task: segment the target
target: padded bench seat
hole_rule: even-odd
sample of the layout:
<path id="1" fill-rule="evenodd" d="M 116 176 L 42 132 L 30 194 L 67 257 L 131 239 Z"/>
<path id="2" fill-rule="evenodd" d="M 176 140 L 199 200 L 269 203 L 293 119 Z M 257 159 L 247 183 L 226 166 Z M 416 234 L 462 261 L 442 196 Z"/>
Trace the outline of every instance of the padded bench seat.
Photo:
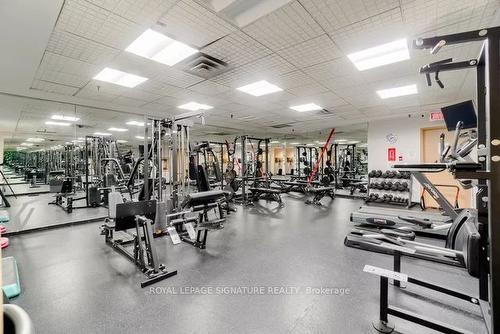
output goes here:
<path id="1" fill-rule="evenodd" d="M 274 188 L 262 188 L 252 187 L 248 189 L 250 190 L 248 191 L 252 192 L 252 200 L 256 201 L 256 200 L 260 199 L 262 195 L 266 195 L 267 197 L 266 198 L 277 202 L 281 204 L 282 203 L 281 196 L 280 196 L 283 192 L 283 190 Z"/>
<path id="2" fill-rule="evenodd" d="M 213 203 L 225 197 L 225 192 L 221 190 L 212 190 L 208 191 L 195 193 L 192 193 L 188 195 L 183 203 L 182 207 L 191 207 L 200 205 L 204 205 L 208 204 Z"/>

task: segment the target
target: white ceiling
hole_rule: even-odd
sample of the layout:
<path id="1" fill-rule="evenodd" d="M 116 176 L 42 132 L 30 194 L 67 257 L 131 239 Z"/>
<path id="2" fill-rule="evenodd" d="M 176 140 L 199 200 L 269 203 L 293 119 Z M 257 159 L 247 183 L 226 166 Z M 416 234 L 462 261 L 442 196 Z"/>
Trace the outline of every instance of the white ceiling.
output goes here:
<path id="1" fill-rule="evenodd" d="M 45 130 L 44 120 L 58 109 L 74 113 L 74 103 L 85 127 L 77 131 L 91 133 L 107 126 L 124 126 L 124 121 L 134 118 L 133 114 L 161 116 L 180 113 L 176 106 L 191 101 L 212 105 L 205 128 L 196 126 L 197 135 L 244 132 L 284 137 L 320 137 L 329 126 L 357 132 L 370 120 L 431 111 L 445 104 L 472 97 L 474 93 L 470 74 L 466 72 L 449 72 L 440 74 L 447 89 L 426 86 L 424 78 L 418 74 L 418 68 L 426 63 L 449 57 L 463 59 L 475 57 L 481 45 L 475 43 L 443 49 L 438 56 L 429 56 L 428 51 L 412 50 L 410 60 L 370 70 L 359 72 L 345 56 L 349 53 L 404 37 L 408 39 L 489 27 L 500 23 L 499 1 L 474 0 L 295 0 L 241 28 L 222 13 L 217 13 L 211 5 L 214 0 L 42 0 L 36 1 L 18 0 L 8 12 L 0 9 L 0 37 L 2 49 L 9 52 L 0 55 L 0 70 L 10 75 L 0 77 L 0 94 L 0 100 L 1 132 L 12 138 L 19 138 Z M 208 80 L 185 72 L 178 66 L 169 67 L 123 51 L 143 32 L 151 27 L 228 63 L 230 70 Z M 97 82 L 92 79 L 105 66 L 150 78 L 135 89 Z M 282 87 L 285 91 L 261 97 L 254 97 L 235 90 L 239 86 L 264 79 Z M 381 100 L 375 90 L 411 83 L 418 84 L 419 95 Z M 300 113 L 290 110 L 290 105 L 313 102 L 329 110 L 332 114 Z M 62 102 L 54 103 L 40 100 L 16 98 L 12 95 Z M 67 133 L 56 129 L 54 136 L 63 138 Z M 271 126 L 287 123 L 292 126 L 278 129 Z M 128 137 L 133 137 L 136 129 L 132 129 Z"/>

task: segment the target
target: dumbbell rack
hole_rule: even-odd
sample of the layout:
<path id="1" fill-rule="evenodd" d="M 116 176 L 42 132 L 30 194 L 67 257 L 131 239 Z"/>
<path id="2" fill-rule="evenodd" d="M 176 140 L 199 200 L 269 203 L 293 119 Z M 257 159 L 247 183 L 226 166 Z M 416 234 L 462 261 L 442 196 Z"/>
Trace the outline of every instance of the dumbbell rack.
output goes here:
<path id="1" fill-rule="evenodd" d="M 409 209 L 412 205 L 412 177 L 408 178 L 386 177 L 381 176 L 379 177 L 372 177 L 368 176 L 367 192 L 365 202 L 371 202 L 379 204 L 387 204 L 392 205 L 405 206 Z M 383 181 L 390 181 L 394 183 L 398 181 L 401 182 L 407 182 L 408 184 L 407 188 L 404 190 L 375 189 L 370 186 L 375 183 L 380 183 Z M 405 203 L 394 201 L 373 201 L 370 196 L 372 194 L 378 194 L 380 199 L 385 195 L 402 196 L 404 193 L 404 197 L 407 198 L 407 202 Z"/>

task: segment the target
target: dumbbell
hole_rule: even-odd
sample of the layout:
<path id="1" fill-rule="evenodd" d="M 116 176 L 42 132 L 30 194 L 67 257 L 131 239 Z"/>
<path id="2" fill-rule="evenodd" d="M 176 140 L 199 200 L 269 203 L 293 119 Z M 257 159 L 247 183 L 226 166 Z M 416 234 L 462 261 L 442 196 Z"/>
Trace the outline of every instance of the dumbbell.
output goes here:
<path id="1" fill-rule="evenodd" d="M 383 178 L 387 178 L 388 176 L 388 171 L 386 171 L 382 173 L 381 177 Z"/>
<path id="2" fill-rule="evenodd" d="M 376 170 L 371 170 L 368 174 L 369 177 L 375 177 L 376 173 Z"/>
<path id="3" fill-rule="evenodd" d="M 396 172 L 395 174 L 395 178 L 400 179 L 402 178 L 402 174 L 400 172 Z"/>
<path id="4" fill-rule="evenodd" d="M 396 174 L 396 172 L 394 171 L 388 171 L 387 173 L 387 177 L 390 178 L 394 178 Z"/>
<path id="5" fill-rule="evenodd" d="M 375 174 L 375 177 L 381 177 L 383 173 L 382 172 L 381 170 L 377 170 Z"/>
<path id="6" fill-rule="evenodd" d="M 376 182 L 372 182 L 369 184 L 369 188 L 372 189 L 376 189 L 378 185 L 378 183 Z"/>
<path id="7" fill-rule="evenodd" d="M 387 181 L 386 183 L 385 181 L 384 190 L 390 190 L 392 188 L 393 184 L 391 181 Z"/>
<path id="8" fill-rule="evenodd" d="M 401 183 L 402 191 L 403 191 L 407 189 L 408 189 L 408 182 L 404 181 Z"/>
<path id="9" fill-rule="evenodd" d="M 378 184 L 378 188 L 376 189 L 383 190 L 385 187 L 385 183 L 387 182 L 383 181 Z"/>
<path id="10" fill-rule="evenodd" d="M 398 181 L 394 182 L 394 183 L 391 189 L 391 190 L 396 191 L 398 191 L 401 186 L 401 182 Z"/>

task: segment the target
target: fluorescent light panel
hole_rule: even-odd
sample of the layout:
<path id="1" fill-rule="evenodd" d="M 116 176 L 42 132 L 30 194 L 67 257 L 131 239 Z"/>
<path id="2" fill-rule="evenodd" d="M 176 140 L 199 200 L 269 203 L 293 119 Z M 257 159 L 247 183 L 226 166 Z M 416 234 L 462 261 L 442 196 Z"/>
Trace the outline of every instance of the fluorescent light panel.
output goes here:
<path id="1" fill-rule="evenodd" d="M 239 90 L 248 94 L 255 96 L 260 96 L 282 91 L 283 89 L 275 85 L 270 83 L 265 80 L 262 80 L 257 82 L 237 88 Z"/>
<path id="2" fill-rule="evenodd" d="M 55 120 L 64 121 L 75 122 L 80 120 L 80 118 L 76 117 L 60 115 L 53 115 L 52 114 L 51 119 Z"/>
<path id="3" fill-rule="evenodd" d="M 117 143 L 126 143 L 129 141 L 125 140 L 117 140 Z"/>
<path id="4" fill-rule="evenodd" d="M 125 128 L 121 128 L 111 127 L 107 129 L 109 130 L 107 131 L 120 132 L 125 132 L 129 130 Z"/>
<path id="5" fill-rule="evenodd" d="M 106 67 L 100 73 L 96 75 L 93 79 L 127 87 L 132 88 L 142 83 L 147 80 L 147 78 L 132 74 L 113 69 Z"/>
<path id="6" fill-rule="evenodd" d="M 188 110 L 194 111 L 203 110 L 208 110 L 213 108 L 213 107 L 208 105 L 202 104 L 200 104 L 196 102 L 190 102 L 183 105 L 179 106 L 178 107 L 178 108 Z"/>
<path id="7" fill-rule="evenodd" d="M 172 66 L 198 52 L 199 51 L 185 44 L 170 38 L 160 33 L 150 29 L 148 29 L 126 48 L 126 51 L 130 52 L 139 56 L 147 58 L 167 65 Z"/>
<path id="8" fill-rule="evenodd" d="M 127 125 L 140 126 L 144 126 L 144 122 L 132 121 L 130 121 L 126 123 Z"/>
<path id="9" fill-rule="evenodd" d="M 45 139 L 41 138 L 27 138 L 26 141 L 28 142 L 32 142 L 37 143 L 45 141 Z"/>
<path id="10" fill-rule="evenodd" d="M 69 126 L 72 124 L 70 123 L 64 122 L 50 121 L 46 121 L 45 124 L 48 125 L 65 126 Z"/>
<path id="11" fill-rule="evenodd" d="M 99 136 L 110 136 L 111 134 L 112 133 L 99 132 L 95 132 L 94 135 Z"/>
<path id="12" fill-rule="evenodd" d="M 21 143 L 21 146 L 25 146 L 30 147 L 34 145 L 34 143 L 30 143 L 25 142 Z"/>
<path id="13" fill-rule="evenodd" d="M 380 97 L 380 98 L 384 99 L 408 95 L 417 94 L 418 92 L 416 84 L 411 84 L 413 85 L 410 85 L 398 87 L 388 89 L 378 90 L 377 93 Z"/>
<path id="14" fill-rule="evenodd" d="M 365 70 L 382 66 L 389 64 L 406 60 L 410 58 L 406 39 L 400 39 L 395 41 L 370 48 L 357 52 L 349 54 L 348 57 L 354 64 L 359 71 Z"/>
<path id="15" fill-rule="evenodd" d="M 307 104 L 292 106 L 289 108 L 299 112 L 304 112 L 311 111 L 322 110 L 322 107 L 319 106 L 314 103 L 309 103 Z"/>

